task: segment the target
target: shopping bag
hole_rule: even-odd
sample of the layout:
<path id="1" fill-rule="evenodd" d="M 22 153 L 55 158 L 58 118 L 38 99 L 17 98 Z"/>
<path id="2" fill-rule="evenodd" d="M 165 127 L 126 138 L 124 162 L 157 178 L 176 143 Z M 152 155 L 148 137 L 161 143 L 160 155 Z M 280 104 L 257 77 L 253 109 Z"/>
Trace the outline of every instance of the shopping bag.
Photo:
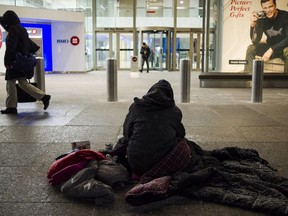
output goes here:
<path id="1" fill-rule="evenodd" d="M 17 94 L 19 104 L 20 103 L 35 102 L 36 102 L 36 99 L 27 93 L 22 89 L 20 88 L 18 84 L 16 84 Z M 37 83 L 33 83 L 35 82 L 31 83 L 29 84 L 31 84 L 36 87 L 37 87 Z"/>

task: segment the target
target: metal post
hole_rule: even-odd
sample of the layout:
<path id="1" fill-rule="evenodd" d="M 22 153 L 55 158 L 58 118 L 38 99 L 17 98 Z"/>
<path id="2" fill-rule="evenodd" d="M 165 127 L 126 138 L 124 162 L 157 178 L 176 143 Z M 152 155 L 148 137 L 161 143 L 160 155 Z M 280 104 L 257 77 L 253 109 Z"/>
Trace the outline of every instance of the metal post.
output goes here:
<path id="1" fill-rule="evenodd" d="M 34 82 L 37 83 L 37 87 L 43 91 L 45 92 L 45 78 L 44 65 L 44 61 L 43 57 L 36 57 L 37 63 L 35 68 L 34 77 Z"/>
<path id="2" fill-rule="evenodd" d="M 180 98 L 180 102 L 190 102 L 190 84 L 191 80 L 190 65 L 190 60 L 186 59 L 182 59 L 181 62 L 180 66 L 181 80 L 181 85 L 180 94 L 181 92 Z"/>
<path id="3" fill-rule="evenodd" d="M 264 61 L 259 59 L 255 59 L 254 61 L 253 59 L 253 66 L 252 83 L 252 91 L 251 102 L 262 102 L 262 98 L 263 82 L 263 81 Z"/>
<path id="4" fill-rule="evenodd" d="M 116 101 L 117 101 L 117 60 L 112 58 L 108 58 L 107 61 L 107 90 L 108 94 L 107 97 L 107 101 L 111 102 Z"/>

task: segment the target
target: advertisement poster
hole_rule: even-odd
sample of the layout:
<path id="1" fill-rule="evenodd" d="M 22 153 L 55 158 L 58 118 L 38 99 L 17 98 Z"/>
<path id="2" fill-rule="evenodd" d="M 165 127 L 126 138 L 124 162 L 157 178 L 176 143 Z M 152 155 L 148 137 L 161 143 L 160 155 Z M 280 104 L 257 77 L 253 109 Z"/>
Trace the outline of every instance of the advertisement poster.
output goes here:
<path id="1" fill-rule="evenodd" d="M 268 19 L 263 11 L 268 11 L 271 9 L 270 4 L 273 3 L 273 0 L 261 4 L 261 0 L 224 0 L 223 4 L 224 10 L 223 9 L 222 26 L 223 31 L 222 38 L 222 51 L 221 66 L 222 64 L 221 72 L 245 72 L 249 73 L 249 71 L 243 69 L 248 62 L 246 55 L 247 47 L 252 44 L 250 33 L 250 27 L 253 17 L 252 13 L 257 11 L 258 21 L 260 18 L 262 23 L 265 23 Z M 272 58 L 271 56 L 269 61 L 265 63 L 264 70 L 266 72 L 284 72 L 284 61 L 280 58 Z M 275 43 L 275 39 L 285 31 L 282 27 L 274 27 L 270 22 L 270 29 L 264 31 L 270 35 Z M 284 11 L 288 11 L 288 0 L 276 0 L 276 8 Z M 260 41 L 262 43 L 267 43 L 267 37 L 264 33 Z M 279 25 L 279 20 L 278 22 L 275 26 Z M 261 54 L 255 58 L 260 57 Z"/>

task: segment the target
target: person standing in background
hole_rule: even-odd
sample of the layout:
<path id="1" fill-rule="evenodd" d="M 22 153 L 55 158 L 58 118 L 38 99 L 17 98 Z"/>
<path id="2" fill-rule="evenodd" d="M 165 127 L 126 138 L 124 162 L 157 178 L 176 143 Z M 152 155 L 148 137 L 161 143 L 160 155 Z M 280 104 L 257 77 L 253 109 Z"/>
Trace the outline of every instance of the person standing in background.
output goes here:
<path id="1" fill-rule="evenodd" d="M 1 114 L 18 114 L 17 107 L 18 100 L 17 96 L 16 81 L 18 81 L 20 88 L 36 99 L 42 101 L 44 106 L 44 111 L 48 108 L 51 96 L 46 94 L 41 90 L 29 83 L 25 75 L 22 71 L 18 71 L 13 68 L 13 62 L 15 61 L 16 53 L 19 52 L 23 54 L 31 53 L 35 54 L 40 47 L 33 45 L 33 42 L 29 38 L 27 31 L 21 24 L 18 15 L 14 11 L 8 10 L 3 15 L 3 17 L 0 17 L 0 23 L 3 28 L 8 32 L 6 40 L 6 48 L 4 58 L 4 64 L 6 68 L 5 81 L 6 79 L 6 90 L 7 94 L 6 101 L 6 110 L 1 110 Z"/>
<path id="2" fill-rule="evenodd" d="M 141 69 L 139 70 L 142 74 L 144 64 L 146 61 L 147 69 L 147 73 L 149 73 L 149 61 L 148 61 L 150 54 L 150 49 L 148 45 L 144 42 L 143 42 L 140 52 L 142 59 L 141 65 Z"/>

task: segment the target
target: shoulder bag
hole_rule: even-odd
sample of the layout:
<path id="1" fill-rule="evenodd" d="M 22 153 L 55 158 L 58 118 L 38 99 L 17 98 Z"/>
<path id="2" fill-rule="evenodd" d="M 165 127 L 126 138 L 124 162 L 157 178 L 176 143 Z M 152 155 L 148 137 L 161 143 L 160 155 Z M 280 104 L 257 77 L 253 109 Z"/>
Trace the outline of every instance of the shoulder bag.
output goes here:
<path id="1" fill-rule="evenodd" d="M 35 57 L 32 53 L 24 54 L 17 52 L 15 58 L 15 60 L 12 65 L 12 68 L 27 77 L 27 79 L 31 79 L 34 75 L 34 68 L 36 65 L 37 61 Z"/>

